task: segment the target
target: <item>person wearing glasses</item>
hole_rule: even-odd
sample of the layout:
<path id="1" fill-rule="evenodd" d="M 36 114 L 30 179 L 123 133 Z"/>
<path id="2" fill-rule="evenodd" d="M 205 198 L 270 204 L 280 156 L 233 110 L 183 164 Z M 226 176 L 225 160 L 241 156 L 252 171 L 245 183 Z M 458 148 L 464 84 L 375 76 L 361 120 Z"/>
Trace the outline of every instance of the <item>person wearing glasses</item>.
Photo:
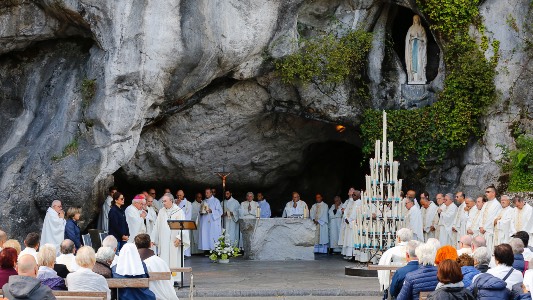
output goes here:
<path id="1" fill-rule="evenodd" d="M 53 200 L 51 207 L 49 207 L 46 213 L 43 225 L 41 236 L 41 244 L 51 244 L 58 248 L 64 238 L 64 234 L 66 222 L 65 217 L 65 213 L 63 210 L 62 204 L 60 200 Z"/>
<path id="2" fill-rule="evenodd" d="M 485 189 L 485 193 L 487 197 L 488 201 L 483 205 L 481 212 L 481 219 L 479 225 L 479 231 L 484 237 L 487 243 L 488 250 L 492 253 L 494 246 L 494 221 L 497 217 L 502 207 L 500 203 L 496 198 L 496 191 L 494 186 L 490 186 Z"/>

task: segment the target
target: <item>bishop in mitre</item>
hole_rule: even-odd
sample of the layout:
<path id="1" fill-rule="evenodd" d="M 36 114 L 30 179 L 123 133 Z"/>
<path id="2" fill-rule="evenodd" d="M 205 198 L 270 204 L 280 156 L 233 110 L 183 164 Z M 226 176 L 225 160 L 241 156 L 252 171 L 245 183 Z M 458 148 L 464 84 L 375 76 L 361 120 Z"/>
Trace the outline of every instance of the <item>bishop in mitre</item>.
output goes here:
<path id="1" fill-rule="evenodd" d="M 314 251 L 316 253 L 328 253 L 328 249 L 329 237 L 328 233 L 329 229 L 328 224 L 328 205 L 323 202 L 323 198 L 321 194 L 318 194 L 315 196 L 316 202 L 312 207 L 310 211 L 310 217 L 317 226 Z"/>
<path id="2" fill-rule="evenodd" d="M 182 253 L 181 246 L 183 243 L 183 250 L 190 248 L 190 242 L 189 231 L 185 230 L 182 232 L 179 230 L 171 230 L 167 222 L 169 220 L 185 220 L 185 215 L 182 209 L 175 205 L 168 195 L 165 195 L 161 198 L 163 206 L 159 212 L 154 229 L 150 235 L 150 237 L 154 244 L 157 247 L 158 255 L 171 269 L 174 268 L 182 267 L 182 262 L 184 258 L 184 253 Z M 174 282 L 181 281 L 181 273 L 172 273 Z"/>

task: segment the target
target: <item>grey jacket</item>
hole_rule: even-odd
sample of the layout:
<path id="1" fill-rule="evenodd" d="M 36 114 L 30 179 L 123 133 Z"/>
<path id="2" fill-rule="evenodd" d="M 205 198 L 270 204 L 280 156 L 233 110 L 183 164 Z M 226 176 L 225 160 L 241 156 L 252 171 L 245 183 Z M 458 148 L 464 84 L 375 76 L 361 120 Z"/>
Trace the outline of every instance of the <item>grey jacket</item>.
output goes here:
<path id="1" fill-rule="evenodd" d="M 41 284 L 40 280 L 36 278 L 25 276 L 13 275 L 9 277 L 9 281 L 4 285 L 2 289 L 5 297 L 11 300 L 18 299 L 43 300 L 56 299 L 51 290 L 48 286 Z"/>

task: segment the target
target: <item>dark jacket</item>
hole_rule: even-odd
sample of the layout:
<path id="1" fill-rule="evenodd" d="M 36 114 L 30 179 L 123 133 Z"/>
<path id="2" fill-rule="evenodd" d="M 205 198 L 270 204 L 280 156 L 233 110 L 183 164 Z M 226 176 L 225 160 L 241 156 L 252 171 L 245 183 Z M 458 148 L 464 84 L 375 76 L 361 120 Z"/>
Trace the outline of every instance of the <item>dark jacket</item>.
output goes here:
<path id="1" fill-rule="evenodd" d="M 129 230 L 125 214 L 125 210 L 120 208 L 114 204 L 110 210 L 108 217 L 109 227 L 108 225 L 109 234 L 114 236 L 119 242 L 122 241 L 122 236 L 124 235 L 129 236 Z"/>
<path id="2" fill-rule="evenodd" d="M 68 239 L 74 242 L 76 249 L 80 249 L 81 245 L 81 238 L 80 229 L 78 225 L 77 226 L 77 222 L 72 219 L 68 219 L 66 222 L 64 234 L 64 239 Z"/>
<path id="3" fill-rule="evenodd" d="M 101 275 L 105 278 L 113 278 L 112 270 L 111 269 L 109 264 L 100 261 L 96 261 L 96 262 L 92 270 L 94 272 Z"/>
<path id="4" fill-rule="evenodd" d="M 483 273 L 477 276 L 468 289 L 477 299 L 490 300 L 496 300 L 509 299 L 510 291 L 505 287 L 507 286 L 506 282 L 490 274 L 486 273 Z"/>
<path id="5" fill-rule="evenodd" d="M 119 299 L 138 300 L 156 300 L 155 294 L 148 288 L 123 288 L 118 290 L 118 295 Z M 148 278 L 148 271 L 146 266 L 144 262 L 142 262 L 145 274 L 141 275 L 131 276 L 126 276 L 120 275 L 116 273 L 116 265 L 112 267 L 113 274 L 113 278 Z"/>
<path id="6" fill-rule="evenodd" d="M 54 271 L 56 271 L 58 276 L 64 279 L 65 279 L 70 272 L 66 266 L 67 265 L 61 264 L 54 264 Z"/>
<path id="7" fill-rule="evenodd" d="M 469 287 L 471 284 L 474 276 L 480 273 L 480 271 L 473 266 L 464 266 L 460 268 L 463 275 L 463 279 L 462 281 L 464 285 L 464 287 Z"/>
<path id="8" fill-rule="evenodd" d="M 477 268 L 480 272 L 481 273 L 486 273 L 488 271 L 489 267 L 488 265 L 484 264 L 480 264 L 476 266 L 476 270 Z"/>
<path id="9" fill-rule="evenodd" d="M 398 269 L 394 274 L 392 278 L 389 290 L 391 296 L 393 297 L 397 297 L 403 285 L 405 277 L 408 273 L 417 270 L 419 266 L 418 261 L 410 261 L 403 267 Z"/>
<path id="10" fill-rule="evenodd" d="M 16 299 L 43 300 L 56 299 L 51 290 L 48 286 L 41 284 L 40 280 L 36 278 L 25 276 L 14 275 L 9 278 L 9 282 L 4 285 L 2 289 L 5 297 L 11 300 Z"/>
<path id="11" fill-rule="evenodd" d="M 407 274 L 404 281 L 402 289 L 398 295 L 397 300 L 419 300 L 419 293 L 422 291 L 434 291 L 438 283 L 437 276 L 437 268 L 434 266 L 420 266 L 418 270 L 413 271 Z"/>
<path id="12" fill-rule="evenodd" d="M 0 268 L 0 287 L 9 282 L 9 276 L 14 275 L 18 275 L 17 271 L 13 268 L 5 268 L 7 269 Z"/>
<path id="13" fill-rule="evenodd" d="M 468 289 L 461 287 L 442 287 L 429 294 L 427 300 L 473 300 L 475 299 Z"/>
<path id="14" fill-rule="evenodd" d="M 58 277 L 53 278 L 49 278 L 41 280 L 41 283 L 44 285 L 48 286 L 50 289 L 55 290 L 67 290 L 66 284 L 64 279 L 58 276 Z"/>
<path id="15" fill-rule="evenodd" d="M 523 273 L 524 272 L 525 264 L 523 254 L 515 254 L 514 257 L 514 261 L 512 267 L 517 270 L 518 270 Z"/>

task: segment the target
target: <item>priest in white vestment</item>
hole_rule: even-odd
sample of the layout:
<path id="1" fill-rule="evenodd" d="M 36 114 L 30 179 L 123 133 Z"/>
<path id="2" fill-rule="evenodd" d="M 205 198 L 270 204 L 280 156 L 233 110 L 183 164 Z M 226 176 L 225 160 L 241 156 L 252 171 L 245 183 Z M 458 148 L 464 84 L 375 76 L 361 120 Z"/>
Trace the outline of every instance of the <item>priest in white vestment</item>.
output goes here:
<path id="1" fill-rule="evenodd" d="M 200 223 L 199 244 L 198 246 L 200 250 L 212 250 L 216 247 L 214 245 L 222 233 L 221 222 L 221 218 L 223 213 L 221 205 L 219 200 L 212 195 L 211 189 L 205 189 L 205 195 L 206 199 L 202 202 L 202 206 L 200 210 Z"/>
<path id="2" fill-rule="evenodd" d="M 236 245 L 239 241 L 240 237 L 239 225 L 238 220 L 239 222 L 239 216 L 240 204 L 237 200 L 232 197 L 232 193 L 229 191 L 225 191 L 225 200 L 223 201 L 224 217 L 224 223 L 226 231 L 225 232 L 232 245 Z"/>
<path id="3" fill-rule="evenodd" d="M 244 219 L 252 219 L 257 217 L 257 210 L 259 206 L 258 205 L 256 201 L 254 201 L 254 195 L 251 191 L 246 194 L 246 200 L 244 201 L 240 204 L 239 213 L 239 218 Z"/>
<path id="4" fill-rule="evenodd" d="M 452 230 L 453 224 L 457 210 L 457 206 L 453 203 L 453 194 L 446 194 L 444 198 L 445 200 L 444 205 L 445 205 L 444 209 L 439 208 L 438 211 L 440 211 L 439 227 L 439 240 L 442 246 L 449 245 L 455 248 L 457 243 L 453 241 L 453 234 Z"/>
<path id="5" fill-rule="evenodd" d="M 327 204 L 323 202 L 323 198 L 321 194 L 317 194 L 315 200 L 316 198 L 316 203 L 312 207 L 310 211 L 310 217 L 317 226 L 314 251 L 316 253 L 328 253 L 329 234 L 328 219 L 328 208 Z"/>
<path id="6" fill-rule="evenodd" d="M 357 209 L 361 204 L 360 196 L 360 192 L 355 190 L 354 188 L 350 188 L 348 192 L 349 198 L 345 201 L 341 207 L 341 210 L 343 214 L 340 231 L 338 244 L 343 247 L 342 248 L 341 254 L 344 255 L 344 259 L 350 260 L 353 256 L 355 259 L 359 259 L 360 251 L 354 249 L 354 230 L 355 222 L 357 215 Z"/>
<path id="7" fill-rule="evenodd" d="M 379 261 L 378 265 L 389 265 L 402 266 L 407 263 L 406 259 L 406 255 L 407 244 L 413 237 L 412 231 L 407 228 L 402 228 L 396 232 L 396 246 L 391 248 L 384 252 Z M 383 291 L 389 288 L 390 280 L 390 270 L 379 270 L 378 273 L 378 278 L 380 286 L 380 290 Z"/>
<path id="8" fill-rule="evenodd" d="M 144 197 L 144 195 L 136 195 L 132 201 L 132 204 L 127 207 L 125 211 L 126 219 L 128 226 L 130 235 L 129 236 L 128 243 L 133 243 L 136 235 L 140 233 L 146 233 L 146 229 L 145 220 L 147 215 L 146 211 L 142 209 Z"/>
<path id="9" fill-rule="evenodd" d="M 151 240 L 149 235 L 145 234 L 140 234 L 135 239 L 135 245 L 137 248 L 141 259 L 146 265 L 148 272 L 170 272 L 170 269 L 167 263 L 162 259 L 156 255 L 152 249 L 150 249 Z M 149 288 L 155 295 L 157 300 L 178 300 L 178 298 L 171 279 L 167 280 L 149 280 Z"/>
<path id="10" fill-rule="evenodd" d="M 182 190 L 178 190 L 176 194 L 175 204 L 183 210 L 185 214 L 185 219 L 188 220 L 192 220 L 192 205 L 185 197 L 184 191 Z M 190 257 L 191 255 L 191 250 L 190 248 L 185 251 L 185 256 Z"/>
<path id="11" fill-rule="evenodd" d="M 474 237 L 479 236 L 479 223 L 481 219 L 481 211 L 485 202 L 483 197 L 478 197 L 477 199 L 476 197 L 475 205 L 470 208 L 468 212 L 468 217 L 466 229 L 467 230 L 467 234 L 471 235 Z M 467 197 L 467 207 L 469 207 L 469 201 L 471 201 L 469 197 Z"/>
<path id="12" fill-rule="evenodd" d="M 293 192 L 292 197 L 292 201 L 291 201 L 287 203 L 283 212 L 282 217 L 286 218 L 289 217 L 299 217 L 308 218 L 309 214 L 309 210 L 307 205 L 304 201 L 300 200 L 300 196 L 297 192 Z"/>
<path id="13" fill-rule="evenodd" d="M 515 207 L 513 213 L 511 228 L 511 234 L 513 234 L 520 231 L 524 231 L 529 233 L 530 238 L 528 243 L 530 246 L 533 245 L 533 220 L 532 215 L 533 211 L 533 207 L 524 201 L 523 197 L 517 196 L 513 198 L 513 203 Z"/>
<path id="14" fill-rule="evenodd" d="M 442 193 L 438 193 L 436 196 L 436 201 L 435 201 L 437 206 L 440 211 L 438 209 L 437 214 L 439 220 L 437 223 L 436 229 L 435 232 L 435 237 L 438 239 L 440 236 L 440 212 L 446 208 L 444 196 Z"/>
<path id="15" fill-rule="evenodd" d="M 146 231 L 147 233 L 151 233 L 155 225 L 155 224 L 157 217 L 157 213 L 158 209 L 153 206 L 154 199 L 153 197 L 149 195 L 146 199 L 146 206 L 143 208 L 147 211 L 146 222 Z"/>
<path id="16" fill-rule="evenodd" d="M 341 208 L 342 204 L 341 198 L 339 196 L 335 196 L 334 200 L 334 204 L 329 208 L 329 245 L 332 250 L 332 252 L 336 253 L 340 253 L 342 251 L 342 247 L 338 245 L 339 239 L 339 235 L 342 222 L 342 212 Z"/>
<path id="17" fill-rule="evenodd" d="M 195 199 L 192 204 L 191 215 L 191 220 L 195 221 L 197 226 L 197 230 L 192 231 L 191 240 L 191 253 L 194 254 L 198 254 L 204 252 L 198 249 L 199 233 L 201 229 L 200 227 L 199 218 L 200 214 L 199 214 L 203 200 L 202 194 L 201 193 L 197 193 L 195 197 Z"/>
<path id="18" fill-rule="evenodd" d="M 437 205 L 432 201 L 431 201 L 427 192 L 423 192 L 420 196 L 420 203 L 422 207 L 421 211 L 422 217 L 423 227 L 424 241 L 426 241 L 430 238 L 435 238 L 435 233 L 439 218 L 437 211 L 438 209 Z"/>
<path id="19" fill-rule="evenodd" d="M 413 239 L 419 241 L 423 241 L 424 238 L 423 233 L 423 227 L 422 216 L 419 208 L 415 204 L 413 198 L 406 197 L 404 200 L 404 204 L 408 212 L 406 216 L 405 224 L 406 228 L 409 228 L 413 233 Z"/>
<path id="20" fill-rule="evenodd" d="M 171 230 L 166 220 L 185 220 L 185 215 L 182 209 L 175 205 L 169 196 L 165 195 L 162 197 L 163 207 L 159 212 L 155 226 L 150 236 L 150 237 L 156 247 L 157 246 L 158 255 L 171 269 L 181 267 L 184 255 L 181 251 L 181 247 L 182 243 L 184 251 L 190 247 L 190 242 L 189 231 L 185 230 L 182 232 L 179 230 Z M 173 273 L 173 281 L 181 281 L 181 273 Z"/>
<path id="21" fill-rule="evenodd" d="M 461 237 L 466 234 L 466 225 L 468 216 L 466 210 L 465 211 L 466 205 L 465 200 L 466 200 L 464 192 L 456 192 L 455 199 L 458 205 L 458 207 L 453 224 L 452 230 L 453 234 L 453 242 L 456 243 L 451 245 L 457 248 Z"/>
<path id="22" fill-rule="evenodd" d="M 117 192 L 117 188 L 113 186 L 109 188 L 107 197 L 102 205 L 102 209 L 100 214 L 99 217 L 98 224 L 98 228 L 107 232 L 109 223 L 108 218 L 109 212 L 111 208 L 111 204 L 113 199 L 113 194 Z"/>
<path id="23" fill-rule="evenodd" d="M 486 188 L 485 194 L 486 194 L 488 200 L 483 206 L 481 213 L 481 219 L 479 225 L 480 234 L 482 234 L 486 241 L 488 250 L 492 255 L 494 246 L 494 221 L 502 208 L 500 203 L 496 198 L 496 192 L 495 187 L 491 186 Z"/>
<path id="24" fill-rule="evenodd" d="M 510 197 L 504 194 L 501 198 L 501 204 L 502 208 L 499 213 L 497 217 L 494 221 L 495 230 L 494 231 L 494 245 L 498 245 L 504 243 L 508 243 L 510 239 L 511 233 L 511 226 L 512 220 L 514 213 L 513 207 L 510 207 Z"/>
<path id="25" fill-rule="evenodd" d="M 53 200 L 51 207 L 48 208 L 44 219 L 41 236 L 40 240 L 41 244 L 53 244 L 58 250 L 60 245 L 64 238 L 64 233 L 66 222 L 65 218 L 65 214 L 62 208 L 62 203 L 58 200 Z"/>

